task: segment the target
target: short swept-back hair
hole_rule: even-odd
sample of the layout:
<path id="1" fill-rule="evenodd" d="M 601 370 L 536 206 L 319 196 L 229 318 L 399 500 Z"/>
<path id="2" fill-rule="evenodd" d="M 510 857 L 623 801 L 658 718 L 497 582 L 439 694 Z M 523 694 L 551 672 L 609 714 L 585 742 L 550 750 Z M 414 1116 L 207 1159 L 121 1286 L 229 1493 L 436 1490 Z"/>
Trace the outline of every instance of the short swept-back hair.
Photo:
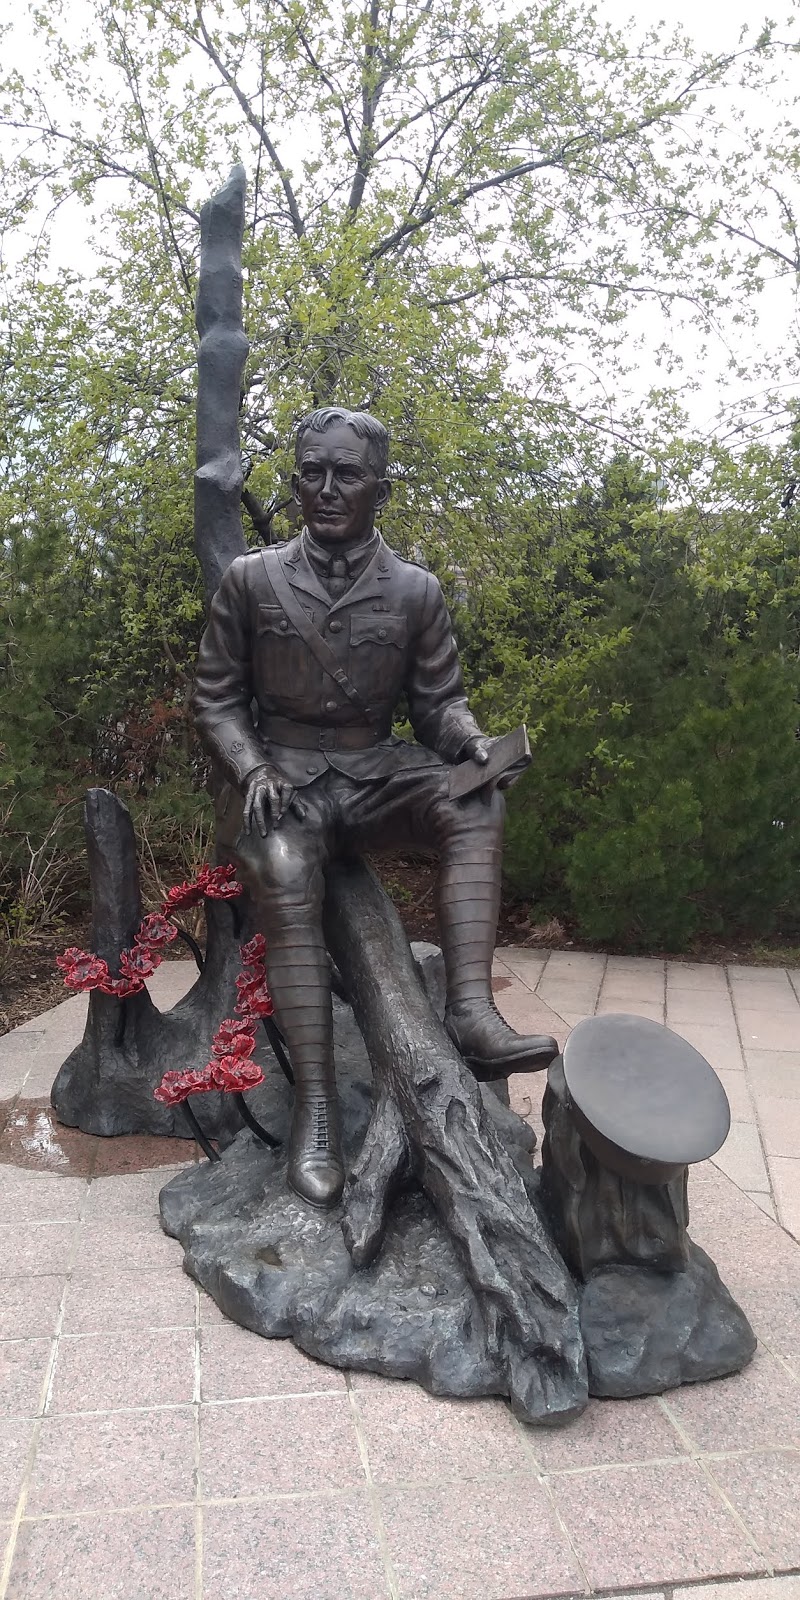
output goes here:
<path id="1" fill-rule="evenodd" d="M 295 461 L 299 464 L 303 440 L 308 432 L 321 433 L 338 424 L 347 426 L 359 437 L 368 441 L 368 459 L 377 476 L 381 479 L 386 475 L 388 464 L 390 436 L 384 424 L 367 411 L 354 411 L 340 407 L 326 407 L 315 410 L 300 421 L 295 434 Z"/>

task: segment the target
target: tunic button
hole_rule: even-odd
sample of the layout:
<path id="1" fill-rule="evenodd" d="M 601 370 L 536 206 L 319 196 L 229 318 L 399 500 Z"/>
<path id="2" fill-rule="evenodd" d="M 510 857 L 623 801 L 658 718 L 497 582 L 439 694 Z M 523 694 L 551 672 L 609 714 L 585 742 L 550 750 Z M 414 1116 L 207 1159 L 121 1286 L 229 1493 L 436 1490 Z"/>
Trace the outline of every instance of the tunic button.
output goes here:
<path id="1" fill-rule="evenodd" d="M 329 624 L 329 631 L 333 633 L 338 633 L 342 631 L 342 624 L 340 620 L 334 619 Z"/>
<path id="2" fill-rule="evenodd" d="M 280 630 L 286 632 L 284 631 L 288 631 L 288 621 L 284 619 L 280 623 Z"/>
<path id="3" fill-rule="evenodd" d="M 378 630 L 378 635 L 379 639 L 384 640 L 387 636 L 387 631 L 384 627 Z"/>
<path id="4" fill-rule="evenodd" d="M 334 700 L 329 700 L 325 706 L 325 710 L 330 713 L 337 711 L 337 702 Z"/>
<path id="5" fill-rule="evenodd" d="M 318 767 L 309 765 L 306 769 L 307 774 L 313 776 L 317 775 L 319 770 Z"/>

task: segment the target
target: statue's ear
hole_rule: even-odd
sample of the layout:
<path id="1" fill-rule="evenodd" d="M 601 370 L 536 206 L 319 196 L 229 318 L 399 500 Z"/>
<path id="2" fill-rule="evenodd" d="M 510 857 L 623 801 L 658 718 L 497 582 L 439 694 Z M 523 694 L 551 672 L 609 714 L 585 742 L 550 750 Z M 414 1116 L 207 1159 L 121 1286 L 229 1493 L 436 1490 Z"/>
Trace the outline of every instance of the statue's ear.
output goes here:
<path id="1" fill-rule="evenodd" d="M 391 481 L 387 478 L 381 478 L 378 483 L 375 502 L 375 510 L 380 511 L 386 506 L 390 498 L 392 490 Z"/>
<path id="2" fill-rule="evenodd" d="M 292 473 L 291 482 L 292 491 L 295 503 L 299 506 L 301 504 L 299 492 L 299 477 L 296 471 Z"/>

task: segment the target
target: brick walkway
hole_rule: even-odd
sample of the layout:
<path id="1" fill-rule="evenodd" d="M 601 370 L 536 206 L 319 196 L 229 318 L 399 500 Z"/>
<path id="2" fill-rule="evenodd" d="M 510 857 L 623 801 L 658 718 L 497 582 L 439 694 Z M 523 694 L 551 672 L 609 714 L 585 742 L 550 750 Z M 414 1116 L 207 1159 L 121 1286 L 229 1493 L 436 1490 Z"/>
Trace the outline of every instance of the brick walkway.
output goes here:
<path id="1" fill-rule="evenodd" d="M 5 1545 L 0 1600 L 485 1600 L 605 1593 L 727 1595 L 725 1580 L 740 1579 L 729 1600 L 800 1600 L 800 1489 L 800 973 L 505 949 L 497 963 L 497 999 L 512 1024 L 558 1035 L 592 1011 L 624 1010 L 666 1021 L 704 1052 L 723 1077 L 735 1121 L 723 1152 L 692 1174 L 693 1235 L 711 1254 L 756 1327 L 761 1347 L 744 1375 L 637 1402 L 594 1402 L 573 1428 L 552 1433 L 522 1428 L 502 1401 L 441 1402 L 410 1385 L 343 1375 L 227 1323 L 181 1271 L 181 1248 L 159 1232 L 157 1190 L 190 1151 L 185 1144 L 143 1139 L 99 1140 L 52 1126 L 45 1100 L 57 1066 L 81 1034 L 85 1001 L 77 997 L 0 1040 L 0 1201 L 0 1522 Z M 152 982 L 157 1003 L 171 1005 L 192 979 L 187 963 L 168 963 Z M 537 1123 L 542 1079 L 513 1079 L 516 1106 Z"/>

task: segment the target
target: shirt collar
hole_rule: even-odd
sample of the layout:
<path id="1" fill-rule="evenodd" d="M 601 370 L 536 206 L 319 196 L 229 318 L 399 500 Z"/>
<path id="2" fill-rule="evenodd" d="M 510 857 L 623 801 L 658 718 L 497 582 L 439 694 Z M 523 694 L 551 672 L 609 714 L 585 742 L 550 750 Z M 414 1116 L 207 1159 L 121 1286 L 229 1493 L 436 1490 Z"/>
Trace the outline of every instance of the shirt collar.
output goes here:
<path id="1" fill-rule="evenodd" d="M 351 546 L 344 550 L 327 548 L 316 542 L 305 527 L 302 535 L 305 552 L 314 569 L 324 574 L 329 574 L 333 559 L 344 559 L 349 576 L 354 579 L 366 569 L 376 552 L 379 544 L 379 533 L 374 529 L 369 537 L 356 546 Z"/>

